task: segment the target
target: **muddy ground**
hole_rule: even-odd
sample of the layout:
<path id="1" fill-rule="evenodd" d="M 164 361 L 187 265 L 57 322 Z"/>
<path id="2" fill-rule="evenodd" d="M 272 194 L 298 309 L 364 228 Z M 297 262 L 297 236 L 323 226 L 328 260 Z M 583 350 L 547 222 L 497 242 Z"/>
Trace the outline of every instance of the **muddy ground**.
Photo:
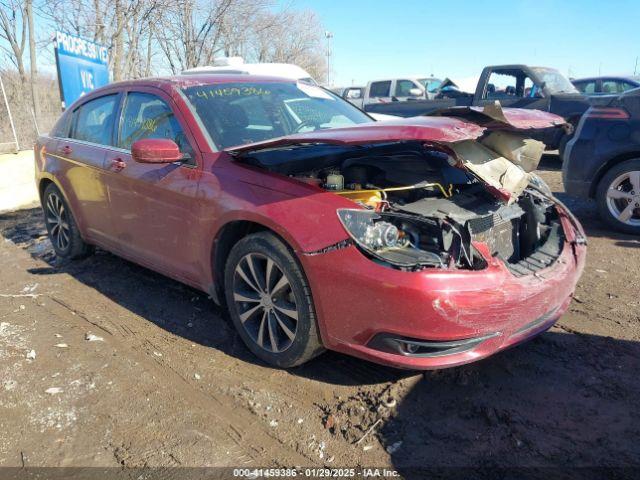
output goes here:
<path id="1" fill-rule="evenodd" d="M 0 466 L 244 466 L 372 466 L 397 468 L 411 478 L 412 467 L 477 466 L 490 473 L 494 467 L 640 467 L 640 307 L 640 239 L 610 232 L 597 218 L 593 203 L 572 200 L 563 194 L 557 157 L 546 157 L 540 173 L 583 222 L 590 239 L 587 266 L 571 307 L 554 328 L 533 341 L 473 365 L 423 374 L 389 369 L 330 352 L 304 366 L 287 371 L 266 368 L 248 352 L 221 313 L 206 295 L 102 251 L 84 260 L 65 264 L 54 257 L 38 209 L 2 215 L 0 224 Z"/>

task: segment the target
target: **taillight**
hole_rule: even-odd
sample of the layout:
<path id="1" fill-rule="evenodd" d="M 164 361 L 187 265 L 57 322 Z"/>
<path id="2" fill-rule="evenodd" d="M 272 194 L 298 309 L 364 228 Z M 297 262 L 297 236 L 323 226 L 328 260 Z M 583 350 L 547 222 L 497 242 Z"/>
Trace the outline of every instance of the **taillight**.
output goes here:
<path id="1" fill-rule="evenodd" d="M 592 107 L 584 114 L 589 118 L 609 119 L 618 120 L 625 120 L 629 118 L 628 112 L 622 108 L 604 107 Z"/>

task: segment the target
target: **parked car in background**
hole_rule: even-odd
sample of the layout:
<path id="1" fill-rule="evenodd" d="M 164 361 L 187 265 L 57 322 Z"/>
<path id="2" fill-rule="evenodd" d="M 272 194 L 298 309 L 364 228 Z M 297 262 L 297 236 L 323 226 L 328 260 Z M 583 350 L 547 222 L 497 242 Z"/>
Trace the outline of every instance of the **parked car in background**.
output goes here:
<path id="1" fill-rule="evenodd" d="M 370 81 L 367 85 L 364 92 L 363 105 L 392 102 L 403 102 L 430 99 L 434 97 L 442 81 L 434 77 L 402 77 L 398 78 Z"/>
<path id="2" fill-rule="evenodd" d="M 640 77 L 606 76 L 596 77 L 577 79 L 571 79 L 574 86 L 582 93 L 589 96 L 604 95 L 618 95 L 632 89 L 640 87 Z"/>
<path id="3" fill-rule="evenodd" d="M 48 232 L 57 256 L 69 259 L 87 255 L 94 244 L 206 292 L 227 309 L 237 331 L 250 350 L 270 365 L 289 367 L 303 363 L 328 348 L 384 364 L 419 369 L 447 367 L 475 361 L 526 340 L 548 329 L 567 308 L 584 265 L 586 249 L 581 226 L 532 171 L 545 148 L 529 136 L 539 128 L 559 127 L 565 121 L 552 114 L 519 110 L 459 112 L 458 118 L 432 117 L 376 122 L 354 106 L 326 90 L 298 81 L 257 76 L 214 74 L 119 82 L 90 92 L 66 110 L 49 135 L 40 136 L 35 146 L 36 178 Z"/>
<path id="4" fill-rule="evenodd" d="M 448 98 L 441 98 L 408 102 L 389 102 L 385 96 L 385 103 L 368 103 L 365 98 L 364 111 L 407 117 L 428 114 L 437 110 L 458 106 L 482 106 L 498 102 L 504 107 L 512 107 L 543 110 L 562 116 L 569 124 L 576 126 L 583 112 L 590 106 L 588 98 L 580 93 L 565 76 L 555 69 L 544 67 L 531 67 L 524 65 L 504 65 L 484 67 L 474 94 L 470 95 L 461 95 L 454 93 Z M 571 136 L 569 132 L 551 131 L 552 137 L 545 137 L 541 139 L 549 149 L 562 149 Z M 387 94 L 386 86 L 381 85 L 375 89 L 380 95 Z"/>
<path id="5" fill-rule="evenodd" d="M 568 194 L 584 198 L 595 198 L 601 218 L 616 230 L 640 235 L 640 87 L 611 99 L 607 105 L 592 107 L 583 115 L 573 139 L 568 143 L 564 154 L 563 175 L 565 189 Z"/>
<path id="6" fill-rule="evenodd" d="M 434 99 L 442 99 L 449 98 L 454 99 L 462 97 L 473 98 L 473 93 L 469 93 L 462 90 L 459 87 L 452 79 L 446 78 L 438 87 L 434 92 Z"/>
<path id="7" fill-rule="evenodd" d="M 343 98 L 359 108 L 362 109 L 364 100 L 365 87 L 352 86 L 347 88 L 343 89 L 341 96 Z"/>

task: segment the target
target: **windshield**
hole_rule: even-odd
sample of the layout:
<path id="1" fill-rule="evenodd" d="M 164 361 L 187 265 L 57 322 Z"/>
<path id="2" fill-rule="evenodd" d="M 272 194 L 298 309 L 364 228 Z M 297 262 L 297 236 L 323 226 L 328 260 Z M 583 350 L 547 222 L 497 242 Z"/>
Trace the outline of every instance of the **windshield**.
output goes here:
<path id="1" fill-rule="evenodd" d="M 546 90 L 553 94 L 554 93 L 580 93 L 570 81 L 568 78 L 563 75 L 558 71 L 554 69 L 541 67 L 532 67 L 531 69 L 537 76 L 540 82 L 544 82 Z"/>
<path id="2" fill-rule="evenodd" d="M 436 91 L 442 83 L 442 80 L 435 78 L 432 77 L 428 78 L 422 78 L 417 80 L 424 86 L 427 91 L 431 93 Z"/>
<path id="3" fill-rule="evenodd" d="M 219 149 L 266 140 L 273 138 L 292 134 L 372 122 L 371 118 L 348 102 L 322 88 L 302 83 L 265 83 L 231 83 L 191 86 L 183 88 L 184 93 L 193 106 L 204 128 Z"/>

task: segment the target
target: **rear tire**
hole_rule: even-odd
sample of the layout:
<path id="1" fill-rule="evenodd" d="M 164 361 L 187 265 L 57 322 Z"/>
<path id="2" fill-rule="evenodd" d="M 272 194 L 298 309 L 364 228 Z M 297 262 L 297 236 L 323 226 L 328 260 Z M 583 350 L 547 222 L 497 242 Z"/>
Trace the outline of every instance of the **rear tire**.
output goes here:
<path id="1" fill-rule="evenodd" d="M 324 351 L 320 340 L 311 293 L 305 276 L 296 259 L 285 244 L 272 233 L 260 232 L 243 237 L 232 249 L 225 266 L 224 281 L 225 298 L 230 317 L 244 343 L 256 356 L 271 365 L 283 368 L 293 367 L 308 361 Z"/>
<path id="2" fill-rule="evenodd" d="M 631 159 L 616 165 L 607 172 L 598 184 L 596 195 L 598 210 L 601 218 L 614 229 L 626 233 L 640 235 L 640 159 Z"/>
<path id="3" fill-rule="evenodd" d="M 66 259 L 72 259 L 81 258 L 93 252 L 92 247 L 83 241 L 72 213 L 63 195 L 55 184 L 51 183 L 45 188 L 42 199 L 42 207 L 46 226 L 49 238 L 58 257 Z"/>

